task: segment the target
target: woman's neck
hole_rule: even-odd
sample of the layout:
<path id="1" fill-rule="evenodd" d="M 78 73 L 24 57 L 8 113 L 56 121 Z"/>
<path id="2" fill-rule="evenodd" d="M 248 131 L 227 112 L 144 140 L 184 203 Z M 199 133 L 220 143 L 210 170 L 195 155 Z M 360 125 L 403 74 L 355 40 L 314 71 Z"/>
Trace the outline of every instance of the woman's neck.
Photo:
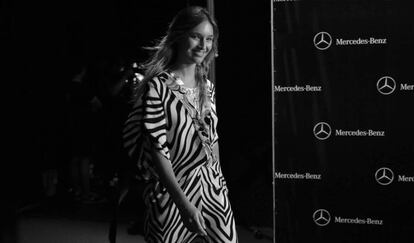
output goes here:
<path id="1" fill-rule="evenodd" d="M 193 64 L 189 65 L 182 64 L 180 65 L 175 65 L 171 70 L 177 78 L 180 78 L 183 82 L 185 87 L 187 87 L 191 88 L 196 87 L 195 74 L 195 66 L 197 65 Z"/>

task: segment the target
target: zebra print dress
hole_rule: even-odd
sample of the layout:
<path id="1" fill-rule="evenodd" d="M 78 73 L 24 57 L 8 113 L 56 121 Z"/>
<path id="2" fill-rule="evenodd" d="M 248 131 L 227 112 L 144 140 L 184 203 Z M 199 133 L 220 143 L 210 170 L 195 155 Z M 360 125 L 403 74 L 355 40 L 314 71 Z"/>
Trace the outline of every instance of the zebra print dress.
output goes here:
<path id="1" fill-rule="evenodd" d="M 187 90 L 178 83 L 171 73 L 165 72 L 149 81 L 143 96 L 138 99 L 131 112 L 126 123 L 124 134 L 125 146 L 130 156 L 136 161 L 140 176 L 148 182 L 143 197 L 147 209 L 144 227 L 145 238 L 148 243 L 180 243 L 201 242 L 198 235 L 189 231 L 183 224 L 178 210 L 165 188 L 160 182 L 157 174 L 151 162 L 150 147 L 159 151 L 164 157 L 170 161 L 179 185 L 188 198 L 201 212 L 205 220 L 207 236 L 205 242 L 229 243 L 238 242 L 233 214 L 228 197 L 228 190 L 221 169 L 218 154 L 217 116 L 215 106 L 214 85 L 208 80 L 208 102 L 203 106 L 201 114 L 197 110 L 192 102 L 188 99 Z"/>

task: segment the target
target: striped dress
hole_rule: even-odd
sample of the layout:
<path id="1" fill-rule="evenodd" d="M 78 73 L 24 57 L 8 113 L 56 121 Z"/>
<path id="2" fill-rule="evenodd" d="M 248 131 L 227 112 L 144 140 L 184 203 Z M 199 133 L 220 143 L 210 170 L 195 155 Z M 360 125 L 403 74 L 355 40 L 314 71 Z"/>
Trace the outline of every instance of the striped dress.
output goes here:
<path id="1" fill-rule="evenodd" d="M 161 183 L 154 167 L 151 163 L 151 152 L 150 148 L 158 150 L 164 157 L 170 161 L 178 183 L 189 200 L 201 211 L 207 227 L 206 231 L 208 235 L 204 242 L 238 242 L 233 214 L 228 197 L 228 190 L 222 173 L 218 155 L 217 117 L 213 84 L 209 80 L 207 87 L 208 100 L 199 113 L 196 108 L 197 99 L 190 99 L 191 93 L 185 88 L 169 72 L 164 72 L 149 82 L 143 95 L 136 102 L 127 120 L 124 132 L 125 146 L 129 154 L 137 164 L 140 177 L 148 182 L 143 197 L 147 209 L 144 227 L 145 238 L 148 243 L 180 243 L 201 242 L 198 235 L 189 231 L 183 224 L 178 210 L 169 194 Z"/>

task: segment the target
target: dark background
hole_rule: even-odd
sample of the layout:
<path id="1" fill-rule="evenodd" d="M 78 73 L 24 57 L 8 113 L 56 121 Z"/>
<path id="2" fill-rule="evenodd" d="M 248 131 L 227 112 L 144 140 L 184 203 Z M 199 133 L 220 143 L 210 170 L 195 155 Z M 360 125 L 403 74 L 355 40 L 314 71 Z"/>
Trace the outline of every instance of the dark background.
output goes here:
<path id="1" fill-rule="evenodd" d="M 275 4 L 276 48 L 275 55 L 276 85 L 287 86 L 322 86 L 322 92 L 287 92 L 275 93 L 276 103 L 276 171 L 284 173 L 313 173 L 322 175 L 322 181 L 290 180 L 276 180 L 276 242 L 333 242 L 409 242 L 413 240 L 413 202 L 412 183 L 397 182 L 398 175 L 412 176 L 414 172 L 413 162 L 414 154 L 412 105 L 414 100 L 413 91 L 400 91 L 400 83 L 413 84 L 411 56 L 413 52 L 413 24 L 412 5 L 386 0 L 380 1 L 308 1 L 281 3 Z M 333 43 L 329 49 L 320 52 L 314 47 L 313 38 L 321 30 L 331 34 L 334 42 L 336 38 L 353 39 L 374 37 L 387 39 L 387 45 L 337 46 Z M 349 130 L 385 130 L 385 137 L 334 137 L 335 129 Z M 398 87 L 391 95 L 381 95 L 376 88 L 377 79 L 387 75 L 395 78 Z M 335 217 L 364 219 L 369 218 L 383 219 L 385 224 L 381 226 L 334 223 Z M 394 172 L 394 182 L 386 187 L 375 182 L 375 171 L 382 167 L 391 168 Z M 314 125 L 322 121 L 330 123 L 333 134 L 327 139 L 322 141 L 315 138 L 313 132 Z M 331 212 L 331 222 L 325 227 L 316 226 L 311 217 L 315 211 L 322 208 Z"/>
<path id="2" fill-rule="evenodd" d="M 66 117 L 65 94 L 70 80 L 83 64 L 89 64 L 105 58 L 122 58 L 128 61 L 142 61 L 148 56 L 140 47 L 154 44 L 154 40 L 164 35 L 168 23 L 178 10 L 188 5 L 207 5 L 202 1 L 92 1 L 67 0 L 63 1 L 2 1 L 2 57 L 5 62 L 2 81 L 6 108 L 6 147 L 8 159 L 4 163 L 4 183 L 7 206 L 5 211 L 9 214 L 20 208 L 44 198 L 41 176 L 43 171 L 55 168 L 65 168 L 67 158 L 65 121 Z M 223 169 L 229 188 L 237 225 L 272 227 L 271 112 L 270 39 L 270 3 L 266 1 L 240 2 L 216 1 L 215 14 L 220 29 L 219 56 L 216 62 L 216 78 L 219 121 L 220 151 Z M 113 169 L 109 163 L 103 169 Z M 59 184 L 65 183 L 59 176 Z"/>

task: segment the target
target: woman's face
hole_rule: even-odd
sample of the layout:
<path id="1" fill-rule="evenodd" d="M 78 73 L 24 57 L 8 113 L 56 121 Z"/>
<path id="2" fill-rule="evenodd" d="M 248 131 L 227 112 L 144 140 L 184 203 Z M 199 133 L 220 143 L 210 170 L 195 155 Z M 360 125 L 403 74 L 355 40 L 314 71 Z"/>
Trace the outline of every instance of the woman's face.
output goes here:
<path id="1" fill-rule="evenodd" d="M 213 28 L 209 21 L 204 21 L 198 25 L 191 30 L 186 34 L 182 40 L 178 45 L 177 56 L 177 64 L 200 64 L 208 54 L 212 48 L 213 44 L 214 37 L 214 33 Z"/>

